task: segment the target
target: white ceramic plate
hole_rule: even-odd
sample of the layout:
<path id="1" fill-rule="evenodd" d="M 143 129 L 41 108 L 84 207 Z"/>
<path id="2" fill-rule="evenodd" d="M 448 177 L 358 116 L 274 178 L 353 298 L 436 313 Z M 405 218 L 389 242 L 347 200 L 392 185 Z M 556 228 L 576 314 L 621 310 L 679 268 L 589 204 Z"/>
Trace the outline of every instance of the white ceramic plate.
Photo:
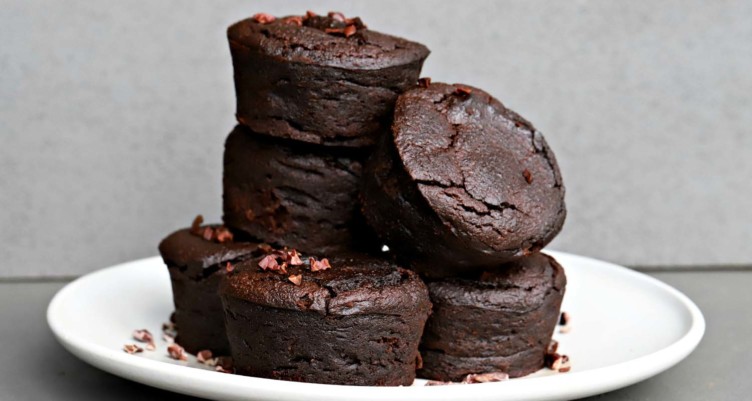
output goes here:
<path id="1" fill-rule="evenodd" d="M 107 268 L 79 278 L 62 289 L 50 303 L 47 316 L 50 327 L 63 346 L 83 360 L 101 369 L 134 381 L 176 392 L 213 399 L 232 400 L 320 401 L 396 400 L 568 400 L 606 392 L 638 382 L 670 368 L 692 352 L 703 336 L 705 324 L 702 314 L 695 304 L 678 291 L 650 277 L 610 263 L 559 252 L 550 252 L 564 267 L 569 280 L 563 307 L 572 316 L 571 331 L 565 334 L 555 333 L 562 353 L 569 355 L 572 365 L 571 373 L 559 373 L 543 370 L 527 377 L 496 383 L 426 387 L 421 379 L 411 387 L 365 387 L 288 382 L 220 373 L 208 370 L 192 358 L 187 362 L 174 361 L 166 356 L 166 344 L 158 339 L 156 351 L 130 355 L 122 351 L 123 344 L 135 342 L 130 337 L 134 329 L 147 328 L 158 337 L 163 323 L 173 310 L 168 274 L 159 258 L 149 258 Z"/>

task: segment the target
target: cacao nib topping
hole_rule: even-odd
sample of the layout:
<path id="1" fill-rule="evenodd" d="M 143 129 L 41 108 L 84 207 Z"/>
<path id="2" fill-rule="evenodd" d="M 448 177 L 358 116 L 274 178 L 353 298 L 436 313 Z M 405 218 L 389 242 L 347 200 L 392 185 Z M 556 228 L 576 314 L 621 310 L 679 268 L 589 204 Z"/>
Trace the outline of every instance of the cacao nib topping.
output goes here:
<path id="1" fill-rule="evenodd" d="M 214 236 L 214 230 L 210 227 L 205 227 L 203 230 L 202 234 L 202 238 L 207 241 L 212 241 L 212 240 Z"/>
<path id="2" fill-rule="evenodd" d="M 297 16 L 291 16 L 285 18 L 281 20 L 282 23 L 288 25 L 303 26 L 303 17 Z"/>
<path id="3" fill-rule="evenodd" d="M 150 351 L 154 351 L 156 348 L 153 335 L 146 329 L 141 329 L 139 330 L 133 330 L 132 336 L 136 341 L 147 343 L 145 348 Z"/>
<path id="4" fill-rule="evenodd" d="M 310 11 L 308 11 L 301 21 L 303 26 L 321 30 L 328 34 L 339 36 L 343 36 L 348 38 L 354 35 L 360 30 L 368 28 L 359 17 L 351 18 L 347 18 L 340 12 L 330 12 L 325 16 L 320 16 Z"/>
<path id="5" fill-rule="evenodd" d="M 278 265 L 277 261 L 276 256 L 270 254 L 261 259 L 261 260 L 258 264 L 258 265 L 261 269 L 265 271 L 268 270 L 276 270 L 278 269 Z"/>
<path id="6" fill-rule="evenodd" d="M 202 220 L 198 215 L 191 228 L 190 233 L 200 237 L 207 241 L 213 241 L 219 243 L 231 242 L 234 238 L 232 233 L 226 226 L 220 226 L 216 228 L 209 226 L 201 227 L 200 224 Z"/>
<path id="7" fill-rule="evenodd" d="M 187 359 L 184 348 L 181 346 L 175 343 L 173 343 L 168 346 L 167 350 L 170 357 L 176 360 L 182 361 L 186 361 Z"/>
<path id="8" fill-rule="evenodd" d="M 312 257 L 309 258 L 310 270 L 313 272 L 321 271 L 326 270 L 331 268 L 330 261 L 326 258 L 324 258 L 319 261 Z"/>
<path id="9" fill-rule="evenodd" d="M 357 28 L 353 25 L 349 25 L 343 28 L 327 28 L 325 29 L 325 33 L 331 34 L 339 36 L 343 36 L 347 38 L 351 37 L 357 33 Z"/>
<path id="10" fill-rule="evenodd" d="M 473 374 L 469 374 L 463 379 L 461 383 L 468 384 L 495 382 L 504 381 L 509 379 L 509 375 L 504 372 L 488 372 L 490 373 Z"/>
<path id="11" fill-rule="evenodd" d="M 342 30 L 347 26 L 344 22 L 335 20 L 327 16 L 313 16 L 307 18 L 303 20 L 303 26 L 319 30 L 329 33 L 331 33 L 326 31 L 329 29 L 337 29 Z"/>
<path id="12" fill-rule="evenodd" d="M 274 16 L 266 13 L 256 13 L 252 18 L 252 20 L 258 23 L 265 24 L 267 24 L 275 21 L 277 19 Z"/>
<path id="13" fill-rule="evenodd" d="M 566 312 L 562 312 L 558 323 L 561 327 L 562 326 L 559 330 L 559 332 L 563 334 L 568 333 L 570 332 L 571 328 L 570 324 L 571 320 L 571 318 L 570 314 Z"/>
<path id="14" fill-rule="evenodd" d="M 227 372 L 225 373 L 230 373 L 234 372 L 234 366 L 232 358 L 229 356 L 219 356 L 215 358 L 214 358 L 216 367 L 220 367 L 222 368 Z"/>
<path id="15" fill-rule="evenodd" d="M 531 173 L 529 170 L 525 169 L 522 174 L 527 183 L 530 184 L 533 182 L 533 178 Z"/>
<path id="16" fill-rule="evenodd" d="M 222 366 L 218 365 L 216 366 L 215 367 L 215 371 L 222 373 L 226 373 L 230 374 L 234 373 L 234 369 L 228 369 Z"/>
<path id="17" fill-rule="evenodd" d="M 197 355 L 197 361 L 207 366 L 214 367 L 220 366 L 224 369 L 228 369 L 225 373 L 231 373 L 232 363 L 230 358 L 225 356 L 213 357 L 212 353 L 208 350 L 203 350 L 205 351 L 200 351 Z"/>
<path id="18" fill-rule="evenodd" d="M 553 365 L 554 361 L 558 358 L 560 358 L 560 354 L 559 354 L 555 352 L 553 353 L 549 353 L 545 354 L 544 359 L 544 364 L 546 368 L 553 369 Z"/>
<path id="19" fill-rule="evenodd" d="M 204 220 L 202 215 L 197 215 L 194 219 L 191 226 L 190 233 L 199 236 L 201 235 L 201 224 L 202 226 Z"/>
<path id="20" fill-rule="evenodd" d="M 555 353 L 550 353 L 545 355 L 544 361 L 547 368 L 561 372 L 568 372 L 571 368 L 571 364 L 568 356 Z"/>
<path id="21" fill-rule="evenodd" d="M 221 227 L 216 228 L 214 234 L 214 238 L 216 242 L 221 243 L 229 242 L 233 241 L 234 238 L 232 232 L 227 228 L 223 226 L 219 226 Z"/>
<path id="22" fill-rule="evenodd" d="M 206 364 L 210 361 L 212 360 L 212 352 L 209 350 L 200 350 L 196 355 L 197 360 L 199 363 Z"/>
<path id="23" fill-rule="evenodd" d="M 341 12 L 337 12 L 331 11 L 328 13 L 328 17 L 333 19 L 336 21 L 344 23 L 346 22 L 346 18 L 345 17 Z"/>
<path id="24" fill-rule="evenodd" d="M 418 80 L 418 85 L 422 88 L 426 88 L 430 87 L 431 82 L 431 78 L 429 77 L 423 77 Z"/>
<path id="25" fill-rule="evenodd" d="M 139 345 L 133 344 L 127 344 L 123 346 L 123 351 L 129 354 L 132 354 L 139 353 L 143 352 L 143 349 L 138 346 Z"/>
<path id="26" fill-rule="evenodd" d="M 472 89 L 460 86 L 455 89 L 454 94 L 458 97 L 462 99 L 466 99 L 469 98 L 472 92 Z"/>
<path id="27" fill-rule="evenodd" d="M 146 329 L 142 329 L 138 330 L 134 330 L 132 334 L 133 338 L 138 341 L 143 342 L 147 342 L 145 343 L 151 342 L 154 340 L 153 335 Z"/>
<path id="28" fill-rule="evenodd" d="M 549 354 L 555 354 L 558 349 L 558 347 L 559 343 L 555 340 L 551 340 L 547 348 L 546 353 Z"/>
<path id="29" fill-rule="evenodd" d="M 268 271 L 266 270 L 277 272 L 281 274 L 287 274 L 287 262 L 282 262 L 281 265 L 278 261 L 278 258 L 281 258 L 280 254 L 276 252 L 265 256 L 257 265 L 264 271 Z"/>
<path id="30" fill-rule="evenodd" d="M 345 20 L 345 22 L 348 26 L 351 25 L 355 26 L 357 30 L 367 29 L 367 25 L 363 23 L 360 17 L 356 17 L 352 18 L 349 18 Z"/>
<path id="31" fill-rule="evenodd" d="M 259 268 L 263 271 L 271 271 L 286 275 L 290 266 L 306 266 L 310 271 L 315 272 L 329 269 L 332 267 L 329 260 L 325 258 L 318 260 L 314 257 L 308 257 L 306 262 L 301 254 L 295 249 L 290 250 L 286 247 L 280 250 L 275 250 L 270 245 L 262 244 L 258 247 L 263 250 L 266 254 L 258 263 Z"/>
<path id="32" fill-rule="evenodd" d="M 343 33 L 346 38 L 348 38 L 355 34 L 357 32 L 357 28 L 353 25 L 348 25 L 348 26 L 344 28 Z"/>
<path id="33" fill-rule="evenodd" d="M 294 266 L 302 265 L 303 263 L 299 253 L 294 249 L 288 253 L 288 261 L 289 265 Z"/>
<path id="34" fill-rule="evenodd" d="M 302 282 L 302 275 L 300 274 L 296 275 L 290 275 L 288 278 L 288 280 L 297 286 L 300 286 Z"/>

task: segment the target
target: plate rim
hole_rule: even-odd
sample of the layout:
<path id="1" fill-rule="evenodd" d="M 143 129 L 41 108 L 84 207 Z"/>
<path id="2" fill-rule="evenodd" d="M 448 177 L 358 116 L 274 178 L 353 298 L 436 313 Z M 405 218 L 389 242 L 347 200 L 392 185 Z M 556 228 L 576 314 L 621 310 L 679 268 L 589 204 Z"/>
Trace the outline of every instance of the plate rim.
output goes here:
<path id="1" fill-rule="evenodd" d="M 253 393 L 247 396 L 262 398 L 280 395 L 279 383 L 284 383 L 283 391 L 287 399 L 308 400 L 313 394 L 330 399 L 345 399 L 359 389 L 358 398 L 364 400 L 377 400 L 387 398 L 394 400 L 431 399 L 435 400 L 476 399 L 552 400 L 584 397 L 610 391 L 636 383 L 669 369 L 688 356 L 699 344 L 706 330 L 706 322 L 698 306 L 682 292 L 655 278 L 623 266 L 597 259 L 559 251 L 545 250 L 550 256 L 600 264 L 617 272 L 648 283 L 664 291 L 678 301 L 689 314 L 692 323 L 682 337 L 665 347 L 643 356 L 614 364 L 581 372 L 573 371 L 566 374 L 532 378 L 522 378 L 500 383 L 486 383 L 481 386 L 432 386 L 376 387 L 292 382 L 227 374 L 166 363 L 145 358 L 134 358 L 130 355 L 95 343 L 88 343 L 67 333 L 58 315 L 66 298 L 89 281 L 133 265 L 148 263 L 163 263 L 159 255 L 114 265 L 86 274 L 70 282 L 58 291 L 49 303 L 46 313 L 47 322 L 55 337 L 68 351 L 89 364 L 107 372 L 150 386 L 189 395 L 226 399 L 256 399 L 236 396 L 241 391 L 253 388 Z M 544 387 L 534 395 L 530 395 L 524 382 L 529 379 L 546 381 Z M 488 398 L 490 386 L 504 386 L 503 397 Z M 583 391 L 584 380 L 588 382 L 587 391 Z M 202 382 L 212 384 L 201 389 Z M 594 379 L 598 384 L 592 385 Z"/>

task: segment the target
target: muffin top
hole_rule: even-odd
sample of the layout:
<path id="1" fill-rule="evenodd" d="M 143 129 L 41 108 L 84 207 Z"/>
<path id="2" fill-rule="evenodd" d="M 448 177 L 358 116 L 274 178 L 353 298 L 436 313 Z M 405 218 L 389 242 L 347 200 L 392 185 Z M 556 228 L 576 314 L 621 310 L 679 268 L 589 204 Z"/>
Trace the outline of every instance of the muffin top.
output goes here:
<path id="1" fill-rule="evenodd" d="M 289 16 L 278 18 L 265 14 L 259 14 L 231 25 L 228 29 L 227 34 L 231 45 L 242 46 L 269 56 L 276 57 L 293 62 L 351 69 L 381 69 L 424 60 L 430 52 L 424 45 L 393 36 L 369 30 L 359 18 L 345 18 L 341 13 L 331 12 L 324 16 L 309 12 L 303 16 Z"/>
<path id="2" fill-rule="evenodd" d="M 205 269 L 215 268 L 224 263 L 252 257 L 261 253 L 257 243 L 235 241 L 226 229 L 219 225 L 196 225 L 192 228 L 187 228 L 176 231 L 163 239 L 159 245 L 159 251 L 166 263 L 186 268 L 186 274 L 193 276 L 206 274 Z"/>
<path id="3" fill-rule="evenodd" d="M 464 84 L 425 83 L 408 91 L 398 98 L 392 128 L 396 150 L 404 168 L 432 209 L 447 226 L 469 238 L 480 242 L 493 251 L 508 251 L 522 244 L 519 255 L 530 253 L 540 248 L 557 234 L 563 224 L 566 213 L 562 180 L 554 155 L 541 134 L 532 124 L 482 90 Z"/>
<path id="4" fill-rule="evenodd" d="M 541 306 L 545 301 L 547 295 L 553 291 L 562 291 L 566 285 L 566 278 L 563 268 L 551 257 L 545 254 L 537 253 L 501 266 L 497 269 L 484 271 L 476 277 L 468 278 L 451 278 L 429 283 L 431 297 L 434 302 L 441 305 L 448 305 L 474 307 L 481 309 L 504 310 L 519 312 L 525 312 L 533 310 Z"/>
<path id="5" fill-rule="evenodd" d="M 222 296 L 238 298 L 257 305 L 274 308 L 316 312 L 320 314 L 341 316 L 386 313 L 394 315 L 408 315 L 416 313 L 426 313 L 430 306 L 427 288 L 416 273 L 399 267 L 385 260 L 359 255 L 318 260 L 302 258 L 301 264 L 293 265 L 280 252 L 239 264 L 233 272 L 225 277 L 220 290 Z M 285 267 L 280 267 L 283 262 Z"/>

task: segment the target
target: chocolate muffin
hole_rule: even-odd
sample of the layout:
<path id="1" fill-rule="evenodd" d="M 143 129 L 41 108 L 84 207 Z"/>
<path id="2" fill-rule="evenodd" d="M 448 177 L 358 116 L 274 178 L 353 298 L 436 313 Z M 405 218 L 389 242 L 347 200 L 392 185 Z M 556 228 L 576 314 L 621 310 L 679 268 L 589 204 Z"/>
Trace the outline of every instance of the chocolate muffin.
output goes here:
<path id="1" fill-rule="evenodd" d="M 362 163 L 365 155 L 358 152 L 343 152 L 293 141 L 281 140 L 257 134 L 239 124 L 227 138 L 224 157 L 224 175 L 223 179 L 224 221 L 231 229 L 242 232 L 251 238 L 271 244 L 295 248 L 305 253 L 317 255 L 342 252 L 352 249 L 378 249 L 380 244 L 366 224 L 359 211 L 358 200 Z"/>
<path id="2" fill-rule="evenodd" d="M 384 139 L 370 160 L 364 173 L 363 208 L 366 219 L 392 250 L 416 269 L 430 276 L 450 276 L 466 273 L 474 269 L 491 267 L 540 250 L 557 235 L 565 219 L 564 187 L 554 155 L 541 134 L 527 121 L 482 90 L 461 85 L 429 84 L 407 91 L 397 101 L 392 128 L 393 136 Z"/>
<path id="3" fill-rule="evenodd" d="M 417 274 L 381 260 L 365 258 L 337 258 L 326 264 L 332 268 L 316 271 L 324 260 L 297 266 L 288 263 L 285 274 L 272 270 L 267 256 L 261 263 L 245 264 L 224 280 L 220 291 L 224 305 L 227 331 L 236 372 L 251 376 L 296 381 L 334 384 L 387 386 L 408 385 L 414 381 L 420 337 L 431 308 L 426 287 Z M 259 266 L 266 266 L 267 271 L 261 271 Z"/>
<path id="4" fill-rule="evenodd" d="M 538 253 L 519 259 L 496 270 L 485 272 L 473 279 L 450 278 L 427 283 L 434 310 L 426 326 L 421 345 L 423 368 L 417 372 L 420 377 L 444 381 L 458 381 L 468 374 L 505 371 L 511 377 L 519 377 L 535 372 L 543 367 L 545 354 L 558 319 L 562 300 L 565 292 L 566 280 L 564 270 L 551 256 Z"/>
<path id="5" fill-rule="evenodd" d="M 260 133 L 318 144 L 355 147 L 372 145 L 377 137 L 387 130 L 390 117 L 397 95 L 415 83 L 429 51 L 426 47 L 420 44 L 367 29 L 359 18 L 348 19 L 339 13 L 331 13 L 327 16 L 319 16 L 309 12 L 306 16 L 292 16 L 281 18 L 260 14 L 233 24 L 227 32 L 233 62 L 237 104 L 237 121 Z"/>
<path id="6" fill-rule="evenodd" d="M 233 241 L 229 231 L 217 225 L 199 227 L 197 223 L 193 228 L 176 231 L 164 239 L 159 246 L 160 253 L 169 271 L 175 308 L 174 321 L 178 329 L 176 341 L 191 353 L 209 349 L 216 355 L 229 355 L 229 347 L 225 332 L 221 301 L 218 294 L 219 281 L 225 274 L 228 262 L 232 265 L 260 254 L 257 244 Z"/>

